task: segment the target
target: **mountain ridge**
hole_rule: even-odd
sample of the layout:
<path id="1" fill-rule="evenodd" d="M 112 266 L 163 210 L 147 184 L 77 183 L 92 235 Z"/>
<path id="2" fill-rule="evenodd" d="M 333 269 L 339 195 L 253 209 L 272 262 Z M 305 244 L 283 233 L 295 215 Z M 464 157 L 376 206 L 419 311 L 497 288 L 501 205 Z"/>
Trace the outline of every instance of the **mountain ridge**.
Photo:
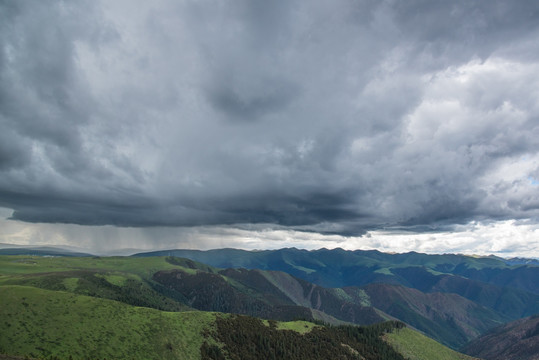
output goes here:
<path id="1" fill-rule="evenodd" d="M 377 282 L 387 283 L 406 286 L 426 292 L 453 292 L 501 312 L 515 320 L 539 312 L 539 284 L 536 280 L 539 276 L 539 266 L 531 265 L 508 265 L 499 259 L 490 257 L 480 258 L 450 254 L 446 255 L 429 255 L 412 252 L 403 254 L 388 254 L 373 250 L 367 251 L 358 250 L 350 251 L 339 249 L 330 250 L 326 249 L 311 251 L 288 248 L 276 250 L 266 250 L 254 252 L 235 249 L 220 249 L 204 251 L 196 250 L 171 250 L 163 252 L 154 252 L 132 255 L 136 257 L 159 255 L 171 255 L 189 258 L 220 268 L 240 268 L 283 271 L 296 277 L 324 287 L 334 287 L 361 286 Z M 518 305 L 514 309 L 505 303 L 513 303 Z M 492 298 L 499 300 L 493 303 Z"/>

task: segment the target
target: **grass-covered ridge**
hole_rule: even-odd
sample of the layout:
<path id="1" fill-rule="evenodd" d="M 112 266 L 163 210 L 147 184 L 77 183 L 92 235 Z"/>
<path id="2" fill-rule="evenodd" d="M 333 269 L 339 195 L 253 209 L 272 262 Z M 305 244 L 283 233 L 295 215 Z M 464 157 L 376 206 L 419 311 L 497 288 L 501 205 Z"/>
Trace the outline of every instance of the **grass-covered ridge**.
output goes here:
<path id="1" fill-rule="evenodd" d="M 29 286 L 51 290 L 72 292 L 78 294 L 120 301 L 131 305 L 140 306 L 169 311 L 190 310 L 183 302 L 183 298 L 172 293 L 155 282 L 150 278 L 155 272 L 170 269 L 182 269 L 189 272 L 190 268 L 169 262 L 166 258 L 159 258 L 133 259 L 116 257 L 106 258 L 44 257 L 12 256 L 0 256 L 0 284 Z M 193 261 L 184 260 L 188 263 Z"/>
<path id="2" fill-rule="evenodd" d="M 19 275 L 54 272 L 59 272 L 79 270 L 100 271 L 113 271 L 119 273 L 127 273 L 132 275 L 136 275 L 143 279 L 150 279 L 156 271 L 178 268 L 187 269 L 198 264 L 193 261 L 184 259 L 179 259 L 168 261 L 171 258 L 163 257 L 151 257 L 141 258 L 119 257 L 47 257 L 18 255 L 16 256 L 0 256 L 0 281 L 7 276 L 11 277 Z M 208 270 L 212 267 L 205 266 Z"/>
<path id="3" fill-rule="evenodd" d="M 469 356 L 456 352 L 425 336 L 416 331 L 406 328 L 397 329 L 384 335 L 384 339 L 396 350 L 409 360 L 430 360 L 434 359 L 439 360 L 471 360 L 476 359 Z"/>

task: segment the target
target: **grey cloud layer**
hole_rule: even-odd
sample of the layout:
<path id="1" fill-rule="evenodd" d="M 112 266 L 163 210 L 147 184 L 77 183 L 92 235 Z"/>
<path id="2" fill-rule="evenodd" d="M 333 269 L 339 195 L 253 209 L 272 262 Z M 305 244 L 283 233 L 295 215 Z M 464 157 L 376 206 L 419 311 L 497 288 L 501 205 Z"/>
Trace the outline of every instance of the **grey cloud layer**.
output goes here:
<path id="1" fill-rule="evenodd" d="M 384 226 L 447 225 L 477 219 L 536 218 L 538 214 L 539 92 L 539 5 L 534 1 L 341 1 L 140 2 L 122 1 L 21 1 L 0 3 L 0 189 L 0 205 L 15 210 L 13 217 L 25 221 L 134 226 L 268 223 L 312 231 L 353 234 Z"/>

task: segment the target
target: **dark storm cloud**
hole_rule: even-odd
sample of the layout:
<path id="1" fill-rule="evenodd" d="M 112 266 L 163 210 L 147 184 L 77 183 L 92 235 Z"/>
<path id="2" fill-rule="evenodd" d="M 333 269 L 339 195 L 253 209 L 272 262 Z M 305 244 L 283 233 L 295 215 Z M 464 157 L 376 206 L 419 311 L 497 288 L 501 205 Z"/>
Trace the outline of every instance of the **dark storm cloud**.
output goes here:
<path id="1" fill-rule="evenodd" d="M 209 95 L 209 99 L 212 105 L 221 111 L 232 121 L 254 121 L 266 114 L 278 112 L 284 110 L 293 100 L 297 91 L 294 86 L 286 83 L 273 85 L 268 80 L 265 84 L 266 88 L 262 94 L 251 94 L 249 98 L 241 98 L 234 89 L 226 88 L 221 88 L 211 91 Z"/>
<path id="2" fill-rule="evenodd" d="M 429 66 L 449 66 L 458 61 L 465 61 L 474 55 L 482 58 L 486 58 L 496 51 L 511 50 L 514 41 L 519 42 L 528 37 L 536 31 L 539 18 L 538 6 L 531 1 L 518 1 L 514 3 L 507 1 L 496 1 L 492 2 L 484 1 L 473 2 L 465 1 L 419 1 L 393 2 L 394 7 L 391 12 L 396 25 L 401 29 L 406 39 L 414 39 L 412 45 L 419 54 L 428 56 L 432 62 Z M 423 67 L 429 62 L 422 62 Z"/>
<path id="3" fill-rule="evenodd" d="M 240 1 L 231 3 L 162 1 L 158 4 L 115 1 L 50 1 L 0 2 L 0 143 L 0 205 L 14 210 L 13 218 L 25 221 L 130 226 L 180 226 L 258 223 L 326 233 L 363 234 L 366 230 L 401 225 L 416 229 L 448 226 L 473 220 L 532 218 L 539 216 L 537 185 L 530 181 L 539 170 L 539 109 L 537 105 L 539 5 L 534 1 Z"/>

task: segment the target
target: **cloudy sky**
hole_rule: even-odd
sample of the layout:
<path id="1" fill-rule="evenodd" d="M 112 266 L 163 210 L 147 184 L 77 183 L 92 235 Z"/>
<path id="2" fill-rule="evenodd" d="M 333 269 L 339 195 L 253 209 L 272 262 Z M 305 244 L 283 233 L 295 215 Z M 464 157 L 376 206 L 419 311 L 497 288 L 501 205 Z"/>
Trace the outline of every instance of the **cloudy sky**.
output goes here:
<path id="1" fill-rule="evenodd" d="M 539 257 L 539 3 L 535 1 L 499 1 L 251 0 L 71 1 L 24 0 L 0 2 L 0 242 L 18 244 L 63 244 L 104 252 L 120 248 L 272 248 L 292 246 L 303 248 L 376 248 L 387 251 L 455 252 Z"/>

